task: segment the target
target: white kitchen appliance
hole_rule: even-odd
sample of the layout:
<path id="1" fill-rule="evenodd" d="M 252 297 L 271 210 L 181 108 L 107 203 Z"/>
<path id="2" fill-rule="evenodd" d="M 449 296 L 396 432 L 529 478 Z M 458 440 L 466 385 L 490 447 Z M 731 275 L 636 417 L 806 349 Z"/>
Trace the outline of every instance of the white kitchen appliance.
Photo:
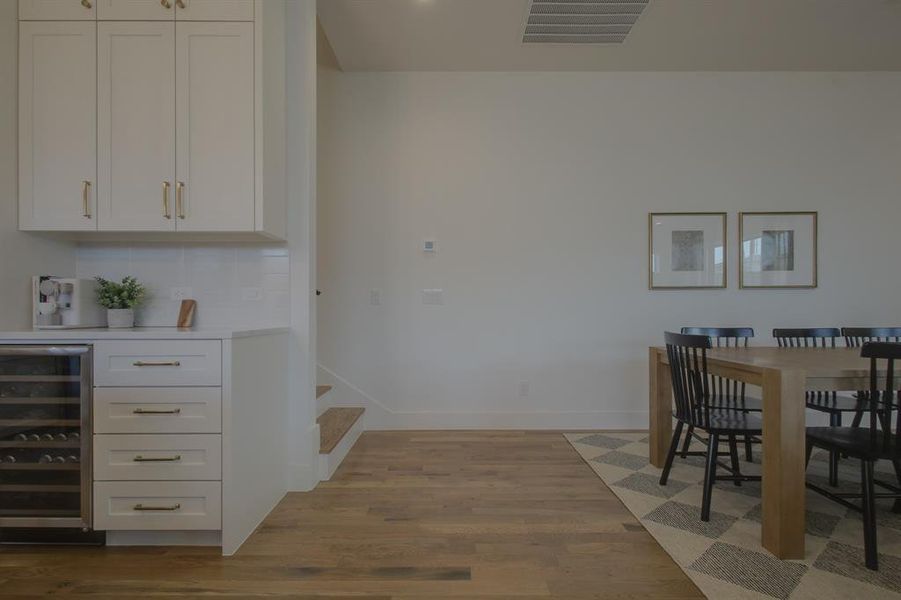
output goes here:
<path id="1" fill-rule="evenodd" d="M 102 327 L 106 327 L 106 317 L 104 309 L 97 304 L 97 282 L 90 279 L 65 278 L 52 276 L 34 276 L 33 281 L 33 327 L 37 329 L 68 329 Z"/>

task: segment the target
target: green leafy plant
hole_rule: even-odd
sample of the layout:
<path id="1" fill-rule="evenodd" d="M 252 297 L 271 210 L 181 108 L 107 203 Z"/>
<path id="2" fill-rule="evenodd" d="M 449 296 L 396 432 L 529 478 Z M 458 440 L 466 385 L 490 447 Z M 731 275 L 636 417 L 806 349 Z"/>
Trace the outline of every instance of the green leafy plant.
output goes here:
<path id="1" fill-rule="evenodd" d="M 119 283 L 99 277 L 95 278 L 98 283 L 97 292 L 97 300 L 100 305 L 108 309 L 133 309 L 141 305 L 146 298 L 147 292 L 145 286 L 137 281 L 135 277 L 127 276 Z"/>

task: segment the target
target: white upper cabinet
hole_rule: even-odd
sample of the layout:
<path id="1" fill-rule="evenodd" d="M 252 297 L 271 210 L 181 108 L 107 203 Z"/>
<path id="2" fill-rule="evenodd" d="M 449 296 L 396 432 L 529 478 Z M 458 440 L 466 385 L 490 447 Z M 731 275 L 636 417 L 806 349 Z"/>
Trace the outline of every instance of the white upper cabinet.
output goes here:
<path id="1" fill-rule="evenodd" d="M 19 201 L 20 229 L 36 231 L 100 231 L 107 240 L 158 240 L 177 235 L 184 239 L 284 239 L 286 234 L 286 91 L 285 0 L 83 0 L 23 0 L 20 4 Z"/>
<path id="2" fill-rule="evenodd" d="M 196 21 L 254 21 L 254 0 L 172 0 L 177 6 L 176 16 L 177 20 Z"/>
<path id="3" fill-rule="evenodd" d="M 171 21 L 175 19 L 176 7 L 176 0 L 91 0 L 97 2 L 97 18 L 101 20 L 130 20 L 134 21 L 149 20 Z"/>
<path id="4" fill-rule="evenodd" d="M 98 26 L 98 209 L 100 230 L 120 230 L 163 231 L 175 229 L 175 24 L 163 22 L 100 22 Z"/>
<path id="5" fill-rule="evenodd" d="M 19 20 L 87 20 L 92 21 L 96 19 L 96 0 L 19 0 Z"/>
<path id="6" fill-rule="evenodd" d="M 96 230 L 95 203 L 97 158 L 96 149 L 96 23 L 79 21 L 59 22 L 21 22 L 19 40 L 19 162 L 20 228 L 46 230 Z"/>
<path id="7" fill-rule="evenodd" d="M 241 231 L 254 229 L 254 203 L 247 200 L 254 198 L 254 49 L 253 26 L 249 23 L 176 23 L 176 147 L 177 167 L 176 200 L 179 231 Z"/>

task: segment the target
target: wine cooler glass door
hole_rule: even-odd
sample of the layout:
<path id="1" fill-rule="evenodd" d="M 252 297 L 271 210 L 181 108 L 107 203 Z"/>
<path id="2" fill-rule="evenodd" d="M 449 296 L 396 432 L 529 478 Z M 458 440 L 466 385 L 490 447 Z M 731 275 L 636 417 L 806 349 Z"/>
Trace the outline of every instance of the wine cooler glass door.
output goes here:
<path id="1" fill-rule="evenodd" d="M 91 370 L 91 346 L 0 346 L 0 527 L 91 527 L 91 422 L 90 418 Z"/>

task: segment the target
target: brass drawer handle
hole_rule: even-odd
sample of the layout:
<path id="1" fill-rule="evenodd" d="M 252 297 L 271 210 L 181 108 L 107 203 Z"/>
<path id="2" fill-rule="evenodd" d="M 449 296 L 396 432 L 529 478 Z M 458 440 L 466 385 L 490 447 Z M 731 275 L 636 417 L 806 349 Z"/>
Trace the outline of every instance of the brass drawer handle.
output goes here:
<path id="1" fill-rule="evenodd" d="M 174 366 L 176 367 L 181 365 L 180 361 L 135 361 L 132 366 L 139 367 L 157 367 Z"/>
<path id="2" fill-rule="evenodd" d="M 163 214 L 166 219 L 171 219 L 170 202 L 169 203 L 170 190 L 171 184 L 166 180 L 163 184 Z"/>
<path id="3" fill-rule="evenodd" d="M 138 511 L 175 511 L 181 508 L 180 504 L 175 504 L 171 506 L 145 506 L 142 504 L 138 504 L 133 507 L 133 510 Z"/>
<path id="4" fill-rule="evenodd" d="M 185 220 L 184 197 L 184 192 L 185 186 L 184 182 L 179 181 L 176 185 L 176 210 L 178 218 Z"/>
<path id="5" fill-rule="evenodd" d="M 176 455 L 173 457 L 161 457 L 157 458 L 149 457 L 144 457 L 140 455 L 134 457 L 133 462 L 176 462 L 181 460 L 181 455 Z"/>
<path id="6" fill-rule="evenodd" d="M 133 414 L 142 415 L 173 415 L 180 414 L 181 410 L 178 408 L 170 410 L 149 410 L 138 408 L 133 411 Z"/>
<path id="7" fill-rule="evenodd" d="M 176 0 L 176 3 L 179 8 L 184 9 L 186 8 L 186 4 L 185 4 L 184 0 Z"/>
<path id="8" fill-rule="evenodd" d="M 91 182 L 85 179 L 83 182 L 82 198 L 83 204 L 83 216 L 90 219 L 92 215 L 91 216 L 90 201 L 90 196 Z"/>
<path id="9" fill-rule="evenodd" d="M 91 9 L 92 7 L 92 2 L 91 4 L 90 0 L 81 0 L 81 5 L 87 9 Z"/>
<path id="10" fill-rule="evenodd" d="M 172 5 L 171 4 L 168 0 L 161 0 L 161 5 L 165 8 L 167 9 L 171 9 Z"/>

